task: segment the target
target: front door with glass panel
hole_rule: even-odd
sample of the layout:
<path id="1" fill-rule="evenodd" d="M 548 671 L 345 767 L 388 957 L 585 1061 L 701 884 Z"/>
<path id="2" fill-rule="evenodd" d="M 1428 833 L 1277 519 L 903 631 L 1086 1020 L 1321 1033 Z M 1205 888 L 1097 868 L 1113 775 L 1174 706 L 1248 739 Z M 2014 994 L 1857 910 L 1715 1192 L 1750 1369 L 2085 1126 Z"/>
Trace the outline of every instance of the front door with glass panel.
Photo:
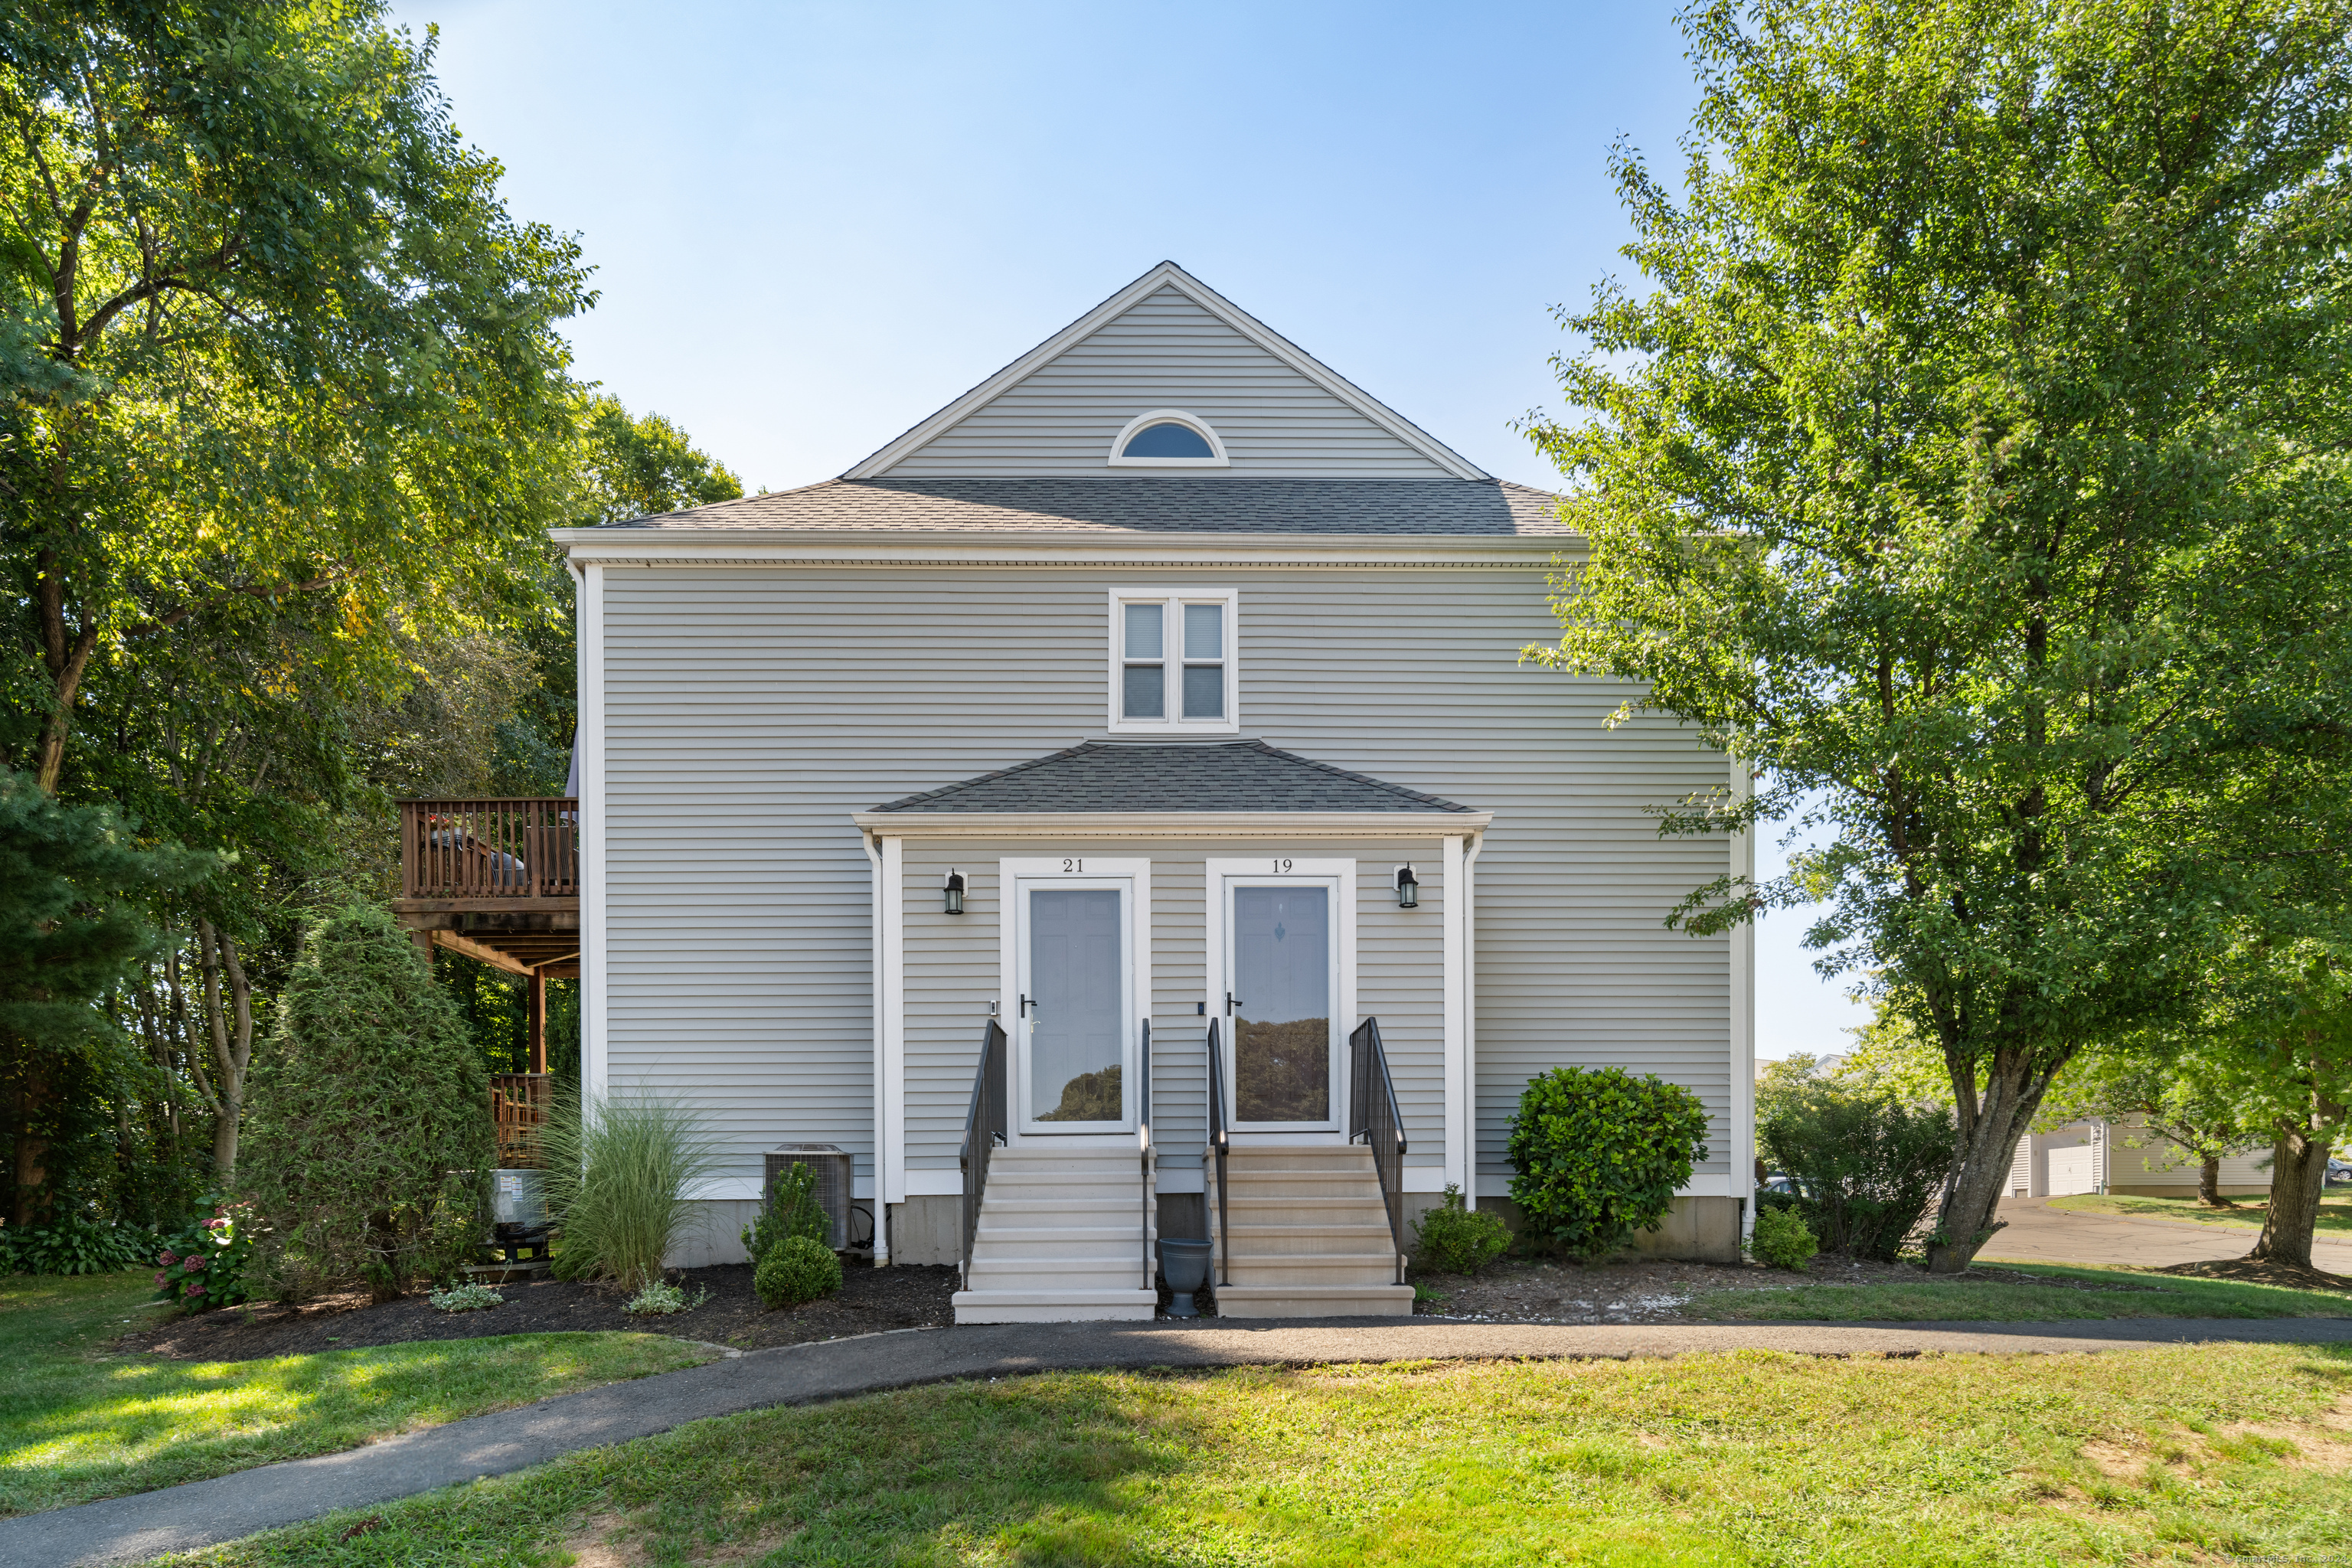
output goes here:
<path id="1" fill-rule="evenodd" d="M 1023 1133 L 1031 1135 L 1113 1133 L 1133 1127 L 1134 985 L 1131 953 L 1134 888 L 1130 879 L 1069 875 L 1047 879 L 1014 878 L 1015 1065 Z"/>
<path id="2" fill-rule="evenodd" d="M 1261 877 L 1230 874 L 1222 877 L 1223 1001 L 1228 1030 L 1227 1057 L 1234 1129 L 1240 1132 L 1312 1132 L 1338 1131 L 1341 1115 L 1340 1049 L 1344 1036 L 1341 955 L 1341 878 L 1292 871 Z M 1275 857 L 1268 865 L 1298 865 Z"/>

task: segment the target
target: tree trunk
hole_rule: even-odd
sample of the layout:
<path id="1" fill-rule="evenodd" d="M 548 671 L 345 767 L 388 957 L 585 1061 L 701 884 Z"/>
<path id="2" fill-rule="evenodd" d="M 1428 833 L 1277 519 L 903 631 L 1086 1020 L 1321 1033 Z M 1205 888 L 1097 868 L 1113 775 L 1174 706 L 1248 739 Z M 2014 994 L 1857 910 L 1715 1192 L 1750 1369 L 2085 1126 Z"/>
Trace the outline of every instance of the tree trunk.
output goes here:
<path id="1" fill-rule="evenodd" d="M 233 1188 L 240 1120 L 251 1050 L 252 1021 L 250 985 L 231 938 L 201 917 L 195 923 L 204 979 L 204 999 L 219 1088 L 214 1097 L 215 1112 L 214 1142 L 215 1181 L 223 1191 Z M 229 990 L 227 1009 L 224 1010 L 222 991 L 224 971 Z"/>
<path id="2" fill-rule="evenodd" d="M 2218 1191 L 2220 1161 L 2218 1157 L 2209 1155 L 2201 1158 L 2199 1178 L 2199 1202 L 2201 1206 L 2211 1208 L 2224 1208 L 2235 1206 L 2222 1199 Z"/>
<path id="3" fill-rule="evenodd" d="M 1940 1206 L 1936 1229 L 1927 1249 L 1928 1271 L 1939 1274 L 1963 1273 L 1983 1244 L 2006 1223 L 1994 1217 L 2007 1187 L 2019 1139 L 2027 1131 L 2050 1077 L 2042 1074 L 2038 1088 L 2030 1058 L 1997 1053 L 1979 1105 L 1962 1118 L 1962 1135 L 1954 1174 Z M 1974 1100 L 1976 1089 L 1955 1073 L 1955 1089 Z"/>
<path id="4" fill-rule="evenodd" d="M 13 1132 L 13 1167 L 14 1198 L 9 1224 L 19 1228 L 33 1226 L 45 1216 L 50 1194 L 47 1189 L 46 1156 L 50 1141 L 36 1128 L 49 1099 L 47 1081 L 37 1053 L 20 1048 L 16 1052 L 16 1065 L 8 1097 L 8 1111 Z"/>
<path id="5" fill-rule="evenodd" d="M 2272 1178 L 2265 1221 L 2250 1258 L 2311 1268 L 2313 1241 L 2331 1145 L 2309 1136 L 2306 1129 L 2282 1130 L 2273 1145 Z"/>

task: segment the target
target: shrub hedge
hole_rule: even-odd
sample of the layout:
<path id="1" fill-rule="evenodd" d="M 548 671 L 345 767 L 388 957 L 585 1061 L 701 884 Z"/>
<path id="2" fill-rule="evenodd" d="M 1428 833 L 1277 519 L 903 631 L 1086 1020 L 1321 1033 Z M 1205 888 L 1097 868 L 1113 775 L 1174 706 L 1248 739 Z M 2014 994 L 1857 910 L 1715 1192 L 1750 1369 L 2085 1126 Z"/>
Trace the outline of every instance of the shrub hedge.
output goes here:
<path id="1" fill-rule="evenodd" d="M 1622 1249 L 1637 1231 L 1657 1229 L 1670 1211 L 1675 1192 L 1688 1182 L 1695 1164 L 1706 1159 L 1706 1112 L 1692 1090 L 1652 1076 L 1634 1077 L 1615 1067 L 1594 1068 L 1562 1067 L 1530 1079 L 1510 1126 L 1508 1153 L 1515 1171 L 1509 1192 L 1522 1211 L 1528 1233 L 1578 1256 L 1596 1259 Z"/>

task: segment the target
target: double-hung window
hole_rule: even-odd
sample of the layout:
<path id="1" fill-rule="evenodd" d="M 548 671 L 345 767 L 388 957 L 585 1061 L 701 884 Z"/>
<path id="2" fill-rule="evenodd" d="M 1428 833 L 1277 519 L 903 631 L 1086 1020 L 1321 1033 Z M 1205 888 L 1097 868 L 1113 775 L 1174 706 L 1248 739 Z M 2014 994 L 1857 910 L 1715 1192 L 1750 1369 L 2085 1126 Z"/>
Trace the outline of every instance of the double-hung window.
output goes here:
<path id="1" fill-rule="evenodd" d="M 1115 591 L 1110 597 L 1111 679 L 1109 727 L 1113 731 L 1231 731 L 1236 728 L 1236 594 L 1230 590 Z"/>

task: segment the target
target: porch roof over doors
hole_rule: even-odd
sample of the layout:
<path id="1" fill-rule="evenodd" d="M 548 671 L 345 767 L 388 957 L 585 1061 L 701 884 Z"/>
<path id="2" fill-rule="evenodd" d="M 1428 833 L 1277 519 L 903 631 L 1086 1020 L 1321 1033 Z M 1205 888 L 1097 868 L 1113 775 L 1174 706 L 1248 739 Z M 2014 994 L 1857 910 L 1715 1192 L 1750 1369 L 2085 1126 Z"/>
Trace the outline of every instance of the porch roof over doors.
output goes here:
<path id="1" fill-rule="evenodd" d="M 854 816 L 859 827 L 886 836 L 982 831 L 1216 832 L 1301 831 L 1426 835 L 1474 833 L 1486 826 L 1491 814 L 1246 739 L 1171 742 L 1092 741 L 999 771 L 893 801 Z"/>

